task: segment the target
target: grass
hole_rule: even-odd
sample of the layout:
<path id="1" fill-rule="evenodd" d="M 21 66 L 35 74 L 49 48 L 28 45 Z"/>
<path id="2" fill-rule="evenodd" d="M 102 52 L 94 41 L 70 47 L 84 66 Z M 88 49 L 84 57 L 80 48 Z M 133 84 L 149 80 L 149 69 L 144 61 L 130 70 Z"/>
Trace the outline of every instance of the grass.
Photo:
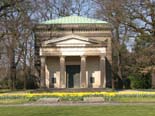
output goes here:
<path id="1" fill-rule="evenodd" d="M 32 90 L 21 90 L 23 89 L 19 90 L 15 90 L 5 89 L 0 89 L 0 94 L 5 93 L 24 93 L 34 91 Z"/>
<path id="2" fill-rule="evenodd" d="M 61 106 L 57 107 L 45 106 L 24 106 L 20 107 L 18 106 L 14 106 L 0 107 L 1 116 L 154 116 L 155 114 L 155 106 L 153 105 L 132 105 L 134 106 L 128 105 L 118 105 L 116 106 Z"/>
<path id="3" fill-rule="evenodd" d="M 118 98 L 114 98 L 113 102 L 117 102 L 126 103 L 155 103 L 155 97 L 118 97 L 120 98 L 116 97 Z"/>
<path id="4" fill-rule="evenodd" d="M 0 104 L 4 104 L 2 105 L 7 104 L 19 104 L 28 103 L 29 101 L 29 99 L 17 98 L 19 99 L 0 99 Z"/>

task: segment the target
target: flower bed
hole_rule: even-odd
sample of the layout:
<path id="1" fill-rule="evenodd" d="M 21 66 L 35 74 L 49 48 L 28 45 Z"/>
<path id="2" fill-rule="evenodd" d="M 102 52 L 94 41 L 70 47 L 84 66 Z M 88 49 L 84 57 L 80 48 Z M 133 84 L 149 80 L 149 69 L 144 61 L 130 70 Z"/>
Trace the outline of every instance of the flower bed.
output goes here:
<path id="1" fill-rule="evenodd" d="M 96 96 L 102 97 L 108 102 L 134 102 L 134 101 L 138 102 L 138 99 L 141 102 L 143 102 L 143 100 L 146 102 L 150 102 L 150 98 L 151 100 L 151 102 L 155 102 L 155 92 L 145 92 L 137 91 L 133 91 L 131 92 L 84 92 L 68 93 L 70 92 L 58 93 L 59 92 L 52 93 L 48 92 L 44 93 L 4 93 L 0 94 L 0 99 L 1 101 L 6 100 L 11 100 L 24 99 L 26 101 L 35 101 L 39 99 L 40 98 L 44 98 L 57 97 L 61 100 L 59 101 L 83 101 L 84 96 L 85 97 L 89 97 Z"/>

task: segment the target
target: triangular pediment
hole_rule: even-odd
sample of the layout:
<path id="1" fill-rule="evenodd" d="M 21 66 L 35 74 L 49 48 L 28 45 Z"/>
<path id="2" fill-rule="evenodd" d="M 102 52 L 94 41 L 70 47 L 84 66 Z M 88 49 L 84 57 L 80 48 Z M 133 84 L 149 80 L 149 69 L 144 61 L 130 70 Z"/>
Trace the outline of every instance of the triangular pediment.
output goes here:
<path id="1" fill-rule="evenodd" d="M 84 41 L 76 38 L 71 38 L 69 39 L 57 42 L 55 43 L 58 44 L 90 44 L 92 43 L 88 41 Z"/>
<path id="2" fill-rule="evenodd" d="M 96 40 L 95 40 L 80 36 L 76 35 L 70 35 L 62 37 L 49 40 L 48 40 L 44 42 L 43 41 L 43 45 L 46 45 L 44 46 L 49 45 L 85 45 L 94 44 L 98 44 L 101 42 Z"/>

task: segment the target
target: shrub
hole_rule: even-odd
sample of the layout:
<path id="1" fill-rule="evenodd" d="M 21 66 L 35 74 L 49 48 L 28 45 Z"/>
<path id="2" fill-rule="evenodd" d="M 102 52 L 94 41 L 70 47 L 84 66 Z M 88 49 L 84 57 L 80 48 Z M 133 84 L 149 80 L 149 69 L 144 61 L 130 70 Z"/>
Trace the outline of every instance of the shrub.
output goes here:
<path id="1" fill-rule="evenodd" d="M 151 88 L 151 77 L 150 73 L 146 74 L 137 74 L 131 75 L 128 77 L 130 80 L 131 84 L 131 88 L 136 89 L 146 89 Z"/>
<path id="2" fill-rule="evenodd" d="M 38 86 L 39 81 L 38 83 L 38 78 L 32 75 L 31 75 L 27 77 L 26 80 L 26 89 L 36 89 L 40 86 Z M 16 89 L 23 89 L 24 87 L 24 76 L 22 77 L 18 77 L 16 80 Z"/>
<path id="3" fill-rule="evenodd" d="M 114 84 L 116 89 L 123 89 L 123 82 L 120 78 L 116 78 L 115 80 L 115 84 Z"/>
<path id="4" fill-rule="evenodd" d="M 8 89 L 8 78 L 6 77 L 0 80 L 0 89 Z"/>
<path id="5" fill-rule="evenodd" d="M 131 87 L 130 88 L 131 83 L 129 78 L 123 78 L 123 84 L 125 89 L 130 89 Z"/>
<path id="6" fill-rule="evenodd" d="M 39 88 L 39 84 L 38 86 L 39 81 L 37 77 L 33 75 L 29 75 L 31 76 L 27 77 L 27 89 L 35 89 Z"/>

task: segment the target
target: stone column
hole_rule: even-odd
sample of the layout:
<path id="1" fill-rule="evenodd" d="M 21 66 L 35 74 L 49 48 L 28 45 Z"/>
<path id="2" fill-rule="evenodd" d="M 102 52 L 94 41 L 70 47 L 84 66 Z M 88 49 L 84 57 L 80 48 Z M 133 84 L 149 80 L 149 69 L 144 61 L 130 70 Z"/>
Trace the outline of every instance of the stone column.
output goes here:
<path id="1" fill-rule="evenodd" d="M 105 56 L 100 56 L 100 70 L 101 74 L 100 72 L 101 76 L 100 74 L 101 79 L 101 83 L 100 87 L 102 88 L 106 88 L 106 63 Z"/>
<path id="2" fill-rule="evenodd" d="M 60 88 L 66 88 L 66 83 L 65 80 L 66 82 L 65 69 L 65 57 L 64 56 L 60 56 Z"/>
<path id="3" fill-rule="evenodd" d="M 45 65 L 45 82 L 46 88 L 50 88 L 50 80 L 48 68 L 46 62 Z"/>
<path id="4" fill-rule="evenodd" d="M 86 78 L 86 57 L 85 56 L 81 56 L 81 88 L 85 88 L 89 86 L 87 84 L 86 81 L 87 83 Z"/>
<path id="5" fill-rule="evenodd" d="M 40 61 L 41 59 L 41 75 L 40 86 L 41 88 L 45 88 L 46 87 L 45 80 L 45 71 L 46 59 L 45 61 L 46 58 L 45 57 L 41 57 Z"/>

